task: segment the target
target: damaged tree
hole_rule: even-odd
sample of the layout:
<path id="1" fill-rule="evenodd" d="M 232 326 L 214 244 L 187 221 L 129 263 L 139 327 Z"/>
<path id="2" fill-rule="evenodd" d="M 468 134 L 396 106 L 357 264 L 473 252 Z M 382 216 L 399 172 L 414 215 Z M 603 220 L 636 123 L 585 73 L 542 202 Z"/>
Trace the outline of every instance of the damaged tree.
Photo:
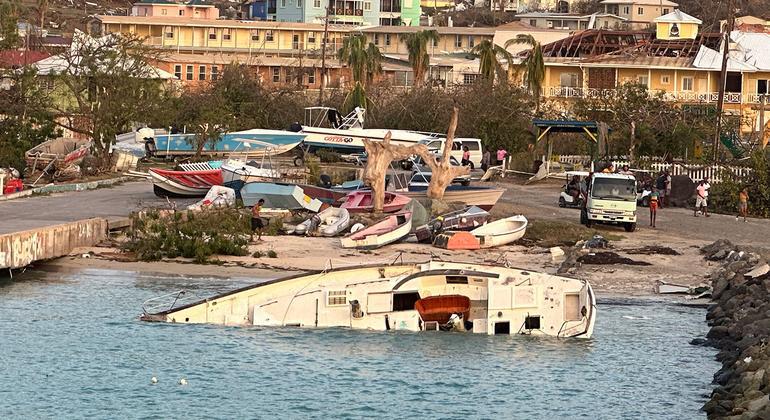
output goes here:
<path id="1" fill-rule="evenodd" d="M 431 180 L 427 192 L 428 198 L 437 199 L 442 199 L 446 189 L 457 176 L 470 174 L 470 167 L 462 166 L 452 166 L 450 160 L 451 151 L 458 120 L 458 109 L 454 107 L 442 155 L 439 157 L 429 151 L 426 145 L 421 144 L 408 146 L 390 144 L 391 135 L 389 131 L 382 141 L 363 140 L 367 156 L 367 164 L 364 170 L 363 181 L 372 188 L 374 212 L 382 212 L 385 194 L 385 176 L 392 161 L 406 158 L 413 155 L 418 155 L 432 170 Z"/>

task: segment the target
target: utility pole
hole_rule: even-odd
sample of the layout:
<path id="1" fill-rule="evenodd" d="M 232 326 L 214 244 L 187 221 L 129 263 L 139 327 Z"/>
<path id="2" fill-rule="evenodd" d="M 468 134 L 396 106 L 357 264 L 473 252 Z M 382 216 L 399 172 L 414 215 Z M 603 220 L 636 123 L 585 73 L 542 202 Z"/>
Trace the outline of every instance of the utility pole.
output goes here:
<path id="1" fill-rule="evenodd" d="M 329 12 L 331 0 L 328 0 L 325 12 L 325 17 L 324 30 L 322 40 L 322 46 L 321 69 L 321 81 L 320 85 L 319 94 L 318 106 L 323 106 L 324 91 L 326 83 L 326 46 L 328 34 Z"/>
<path id="2" fill-rule="evenodd" d="M 724 102 L 724 98 L 726 87 L 727 68 L 729 52 L 730 35 L 734 26 L 734 0 L 728 0 L 728 12 L 727 27 L 722 39 L 723 47 L 723 53 L 721 66 L 717 108 L 716 114 L 717 118 L 716 125 L 716 131 L 714 135 L 713 146 L 713 153 L 712 160 L 716 163 L 718 156 L 718 152 L 722 126 L 722 118 Z"/>

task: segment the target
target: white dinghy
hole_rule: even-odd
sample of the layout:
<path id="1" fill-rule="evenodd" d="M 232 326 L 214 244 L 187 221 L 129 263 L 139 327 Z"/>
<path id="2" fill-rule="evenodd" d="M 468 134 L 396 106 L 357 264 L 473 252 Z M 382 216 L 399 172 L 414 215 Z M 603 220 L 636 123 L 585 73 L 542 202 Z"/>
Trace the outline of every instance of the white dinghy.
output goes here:
<path id="1" fill-rule="evenodd" d="M 346 209 L 342 208 L 329 207 L 316 215 L 296 226 L 293 233 L 300 235 L 319 236 L 333 237 L 345 231 L 350 226 L 350 217 L 349 213 Z"/>
<path id="2" fill-rule="evenodd" d="M 494 221 L 493 221 L 471 231 L 470 233 L 478 239 L 481 248 L 489 248 L 509 244 L 523 237 L 526 231 L 528 220 L 522 215 L 518 215 Z"/>
<path id="3" fill-rule="evenodd" d="M 512 335 L 517 334 L 588 338 L 592 336 L 596 318 L 596 299 L 590 284 L 586 281 L 497 265 L 431 261 L 424 263 L 377 264 L 316 271 L 259 283 L 204 299 L 193 298 L 183 291 L 148 300 L 143 306 L 142 320 L 173 323 L 205 323 L 223 325 L 255 326 L 344 327 L 373 330 L 446 331 L 451 330 L 493 335 Z"/>

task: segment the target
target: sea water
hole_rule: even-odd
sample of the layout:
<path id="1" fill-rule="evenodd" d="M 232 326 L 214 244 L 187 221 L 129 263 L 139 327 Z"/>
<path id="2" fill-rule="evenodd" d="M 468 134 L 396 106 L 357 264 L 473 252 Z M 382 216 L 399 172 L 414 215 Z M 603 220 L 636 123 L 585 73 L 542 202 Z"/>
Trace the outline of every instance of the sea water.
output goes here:
<path id="1" fill-rule="evenodd" d="M 714 350 L 687 344 L 692 338 L 707 333 L 703 309 L 681 307 L 671 302 L 635 299 L 600 299 L 594 338 L 587 340 L 443 333 L 376 332 L 341 329 L 253 328 L 149 323 L 138 321 L 142 303 L 148 298 L 186 288 L 203 297 L 257 281 L 253 279 L 196 278 L 114 270 L 86 269 L 68 272 L 34 271 L 0 283 L 0 418 L 160 418 L 451 418 L 538 419 L 571 418 L 609 419 L 704 418 L 700 409 L 711 389 L 710 381 L 717 368 Z M 188 385 L 178 385 L 183 377 Z"/>

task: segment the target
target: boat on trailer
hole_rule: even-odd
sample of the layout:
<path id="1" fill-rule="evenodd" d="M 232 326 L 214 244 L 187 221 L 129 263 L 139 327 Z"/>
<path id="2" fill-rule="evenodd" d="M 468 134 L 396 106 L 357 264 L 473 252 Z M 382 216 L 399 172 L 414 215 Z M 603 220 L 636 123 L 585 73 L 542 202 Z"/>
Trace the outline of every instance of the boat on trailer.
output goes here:
<path id="1" fill-rule="evenodd" d="M 177 171 L 152 168 L 149 171 L 150 178 L 153 184 L 154 193 L 160 197 L 204 197 L 208 193 L 212 186 L 223 186 L 222 169 L 217 169 L 197 171 Z"/>
<path id="2" fill-rule="evenodd" d="M 259 283 L 203 299 L 183 291 L 151 299 L 144 303 L 141 319 L 147 321 L 186 324 L 211 324 L 239 326 L 288 327 L 343 327 L 384 331 L 394 330 L 421 331 L 449 330 L 494 335 L 522 335 L 591 338 L 596 318 L 596 299 L 590 284 L 582 280 L 496 265 L 437 261 L 423 263 L 376 264 L 310 272 Z"/>

